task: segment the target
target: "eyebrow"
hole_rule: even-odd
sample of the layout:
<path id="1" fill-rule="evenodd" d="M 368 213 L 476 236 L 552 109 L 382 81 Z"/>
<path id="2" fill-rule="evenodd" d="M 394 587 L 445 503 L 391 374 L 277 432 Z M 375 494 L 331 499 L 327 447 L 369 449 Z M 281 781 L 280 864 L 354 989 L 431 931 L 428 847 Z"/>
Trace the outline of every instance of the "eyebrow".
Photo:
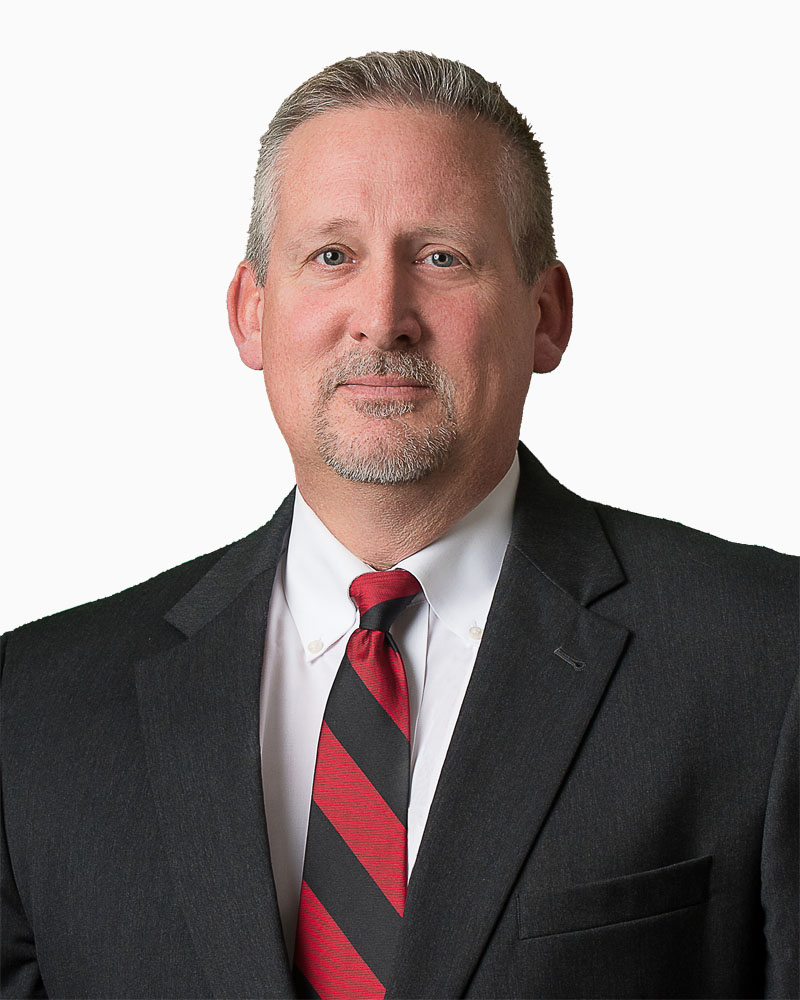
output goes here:
<path id="1" fill-rule="evenodd" d="M 340 234 L 345 229 L 354 227 L 356 224 L 355 220 L 342 217 L 336 217 L 319 226 L 304 230 L 300 236 L 286 245 L 286 253 L 291 256 L 304 253 L 309 243 L 315 243 Z"/>
<path id="2" fill-rule="evenodd" d="M 433 224 L 428 225 L 423 223 L 415 228 L 410 235 L 416 235 L 428 237 L 434 239 L 439 239 L 448 240 L 453 239 L 457 242 L 462 242 L 468 244 L 473 245 L 479 242 L 477 234 L 473 231 L 454 224 L 437 225 Z"/>
<path id="3" fill-rule="evenodd" d="M 344 217 L 336 217 L 320 225 L 306 230 L 297 238 L 286 244 L 286 251 L 291 257 L 305 252 L 309 244 L 340 236 L 348 229 L 357 228 L 358 224 L 356 220 Z M 420 238 L 453 241 L 475 247 L 480 241 L 475 232 L 455 224 L 425 223 L 423 220 L 402 236 L 407 239 Z"/>

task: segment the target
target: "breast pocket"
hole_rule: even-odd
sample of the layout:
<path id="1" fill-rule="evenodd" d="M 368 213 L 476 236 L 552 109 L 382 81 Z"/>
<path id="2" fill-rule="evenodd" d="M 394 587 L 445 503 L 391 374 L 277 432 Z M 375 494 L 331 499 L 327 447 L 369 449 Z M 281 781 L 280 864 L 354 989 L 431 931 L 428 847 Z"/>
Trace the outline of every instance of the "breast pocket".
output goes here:
<path id="1" fill-rule="evenodd" d="M 521 894 L 517 896 L 519 932 L 520 938 L 534 938 L 590 929 L 664 914 L 699 904 L 707 900 L 712 857 L 706 856 L 655 869 L 596 882 L 580 884 L 554 890 Z"/>

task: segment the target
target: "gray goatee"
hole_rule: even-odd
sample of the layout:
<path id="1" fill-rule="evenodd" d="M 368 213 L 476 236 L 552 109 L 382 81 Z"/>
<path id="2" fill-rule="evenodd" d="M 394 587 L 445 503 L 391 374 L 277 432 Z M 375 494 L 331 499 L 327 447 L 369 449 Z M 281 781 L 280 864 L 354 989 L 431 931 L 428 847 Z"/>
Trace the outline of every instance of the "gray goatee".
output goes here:
<path id="1" fill-rule="evenodd" d="M 442 466 L 449 455 L 456 437 L 456 421 L 453 383 L 443 368 L 418 355 L 401 352 L 368 352 L 356 349 L 342 357 L 327 371 L 321 383 L 319 399 L 315 408 L 316 437 L 321 457 L 337 474 L 350 481 L 384 485 L 417 482 Z M 412 380 L 433 390 L 441 406 L 440 416 L 427 426 L 415 427 L 403 418 L 417 409 L 414 401 L 362 400 L 353 405 L 363 415 L 387 422 L 381 433 L 345 436 L 330 420 L 329 405 L 337 387 L 351 378 L 364 375 L 393 376 Z"/>

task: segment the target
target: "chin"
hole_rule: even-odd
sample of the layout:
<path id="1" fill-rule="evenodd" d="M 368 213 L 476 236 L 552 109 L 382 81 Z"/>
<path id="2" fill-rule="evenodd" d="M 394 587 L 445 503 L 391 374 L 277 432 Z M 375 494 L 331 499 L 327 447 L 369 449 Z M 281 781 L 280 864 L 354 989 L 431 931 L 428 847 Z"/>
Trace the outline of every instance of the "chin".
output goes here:
<path id="1" fill-rule="evenodd" d="M 317 443 L 320 455 L 328 466 L 340 476 L 348 481 L 381 485 L 391 485 L 419 482 L 443 466 L 451 454 L 456 438 L 456 420 L 449 418 L 437 424 L 421 427 L 414 427 L 398 413 L 380 417 L 375 415 L 360 431 L 345 432 L 331 426 L 325 421 L 320 421 L 317 430 Z"/>

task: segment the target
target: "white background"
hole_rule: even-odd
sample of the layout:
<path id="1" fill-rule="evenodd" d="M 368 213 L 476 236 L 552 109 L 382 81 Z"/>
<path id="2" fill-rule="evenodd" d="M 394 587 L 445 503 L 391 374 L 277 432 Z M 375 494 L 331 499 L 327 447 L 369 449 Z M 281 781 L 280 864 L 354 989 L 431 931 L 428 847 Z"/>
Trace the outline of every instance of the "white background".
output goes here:
<path id="1" fill-rule="evenodd" d="M 272 423 L 260 376 L 241 365 L 226 327 L 226 286 L 243 251 L 259 137 L 284 95 L 332 60 L 374 49 L 419 48 L 463 60 L 500 83 L 543 141 L 552 176 L 558 251 L 572 274 L 576 303 L 573 342 L 559 371 L 534 380 L 522 436 L 557 477 L 583 496 L 683 522 L 731 539 L 800 553 L 794 429 L 797 387 L 797 147 L 794 3 L 417 2 L 161 3 L 44 2 L 6 5 L 1 56 L 4 100 L 2 302 L 3 578 L 2 628 L 107 594 L 247 533 L 269 517 L 294 480 L 288 454 Z"/>

